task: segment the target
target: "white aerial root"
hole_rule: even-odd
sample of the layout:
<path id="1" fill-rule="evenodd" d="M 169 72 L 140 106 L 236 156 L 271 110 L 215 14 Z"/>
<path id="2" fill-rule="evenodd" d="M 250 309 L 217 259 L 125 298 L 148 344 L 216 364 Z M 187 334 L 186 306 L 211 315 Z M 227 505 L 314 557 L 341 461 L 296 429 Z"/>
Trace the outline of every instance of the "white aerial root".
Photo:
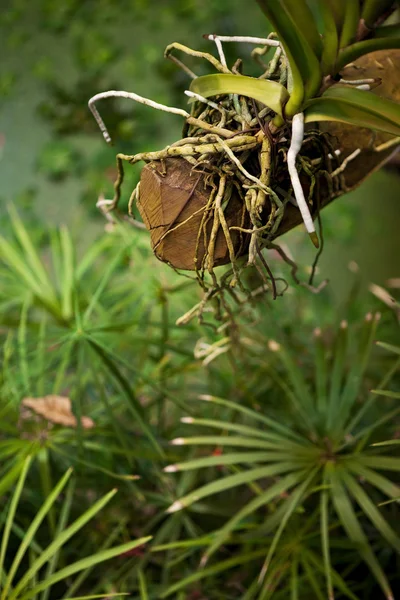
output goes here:
<path id="1" fill-rule="evenodd" d="M 220 39 L 216 38 L 214 38 L 214 42 L 215 42 L 220 59 L 221 64 L 225 67 L 227 67 L 227 64 L 226 59 Z"/>
<path id="2" fill-rule="evenodd" d="M 201 102 L 217 110 L 221 113 L 221 120 L 218 126 L 223 127 L 226 121 L 226 112 L 224 108 L 220 106 L 216 103 L 196 93 L 189 90 L 185 90 L 184 92 L 187 97 L 192 98 Z"/>
<path id="3" fill-rule="evenodd" d="M 221 64 L 227 68 L 227 64 L 226 59 L 221 42 L 234 42 L 238 43 L 261 44 L 264 46 L 276 47 L 280 48 L 280 41 L 267 38 L 262 38 L 247 36 L 222 36 L 214 34 L 203 35 L 204 38 L 215 42 L 219 56 Z"/>
<path id="4" fill-rule="evenodd" d="M 104 138 L 108 144 L 112 141 L 106 126 L 95 105 L 97 101 L 108 98 L 123 98 L 130 99 L 158 110 L 178 115 L 186 118 L 190 117 L 189 113 L 182 109 L 167 106 L 153 101 L 138 95 L 134 93 L 130 93 L 125 91 L 119 91 L 111 90 L 106 92 L 98 93 L 89 100 L 88 105 L 102 133 Z"/>
<path id="5" fill-rule="evenodd" d="M 218 104 L 196 93 L 189 90 L 185 90 L 184 92 L 188 97 L 193 98 L 210 106 L 218 110 L 222 110 L 221 109 L 218 105 Z"/>
<path id="6" fill-rule="evenodd" d="M 372 78 L 353 80 L 349 80 L 341 78 L 339 82 L 340 83 L 344 84 L 357 86 L 362 85 L 366 85 L 376 83 L 377 80 Z"/>
<path id="7" fill-rule="evenodd" d="M 349 162 L 353 160 L 361 153 L 361 149 L 359 148 L 358 148 L 344 159 L 340 166 L 334 171 L 331 173 L 331 177 L 334 177 L 338 175 L 343 172 L 346 168 Z"/>
<path id="8" fill-rule="evenodd" d="M 204 36 L 204 38 L 215 42 L 215 44 L 217 40 L 223 42 L 234 42 L 241 43 L 258 44 L 277 47 L 280 46 L 280 41 L 268 38 L 261 38 L 249 36 L 221 36 L 213 34 L 209 34 Z"/>
<path id="9" fill-rule="evenodd" d="M 319 243 L 314 224 L 307 202 L 306 202 L 304 194 L 296 167 L 296 158 L 301 148 L 304 136 L 304 113 L 298 113 L 293 117 L 292 124 L 292 134 L 290 146 L 287 155 L 287 164 L 295 198 L 299 209 L 301 213 L 304 224 L 314 245 L 318 247 Z"/>

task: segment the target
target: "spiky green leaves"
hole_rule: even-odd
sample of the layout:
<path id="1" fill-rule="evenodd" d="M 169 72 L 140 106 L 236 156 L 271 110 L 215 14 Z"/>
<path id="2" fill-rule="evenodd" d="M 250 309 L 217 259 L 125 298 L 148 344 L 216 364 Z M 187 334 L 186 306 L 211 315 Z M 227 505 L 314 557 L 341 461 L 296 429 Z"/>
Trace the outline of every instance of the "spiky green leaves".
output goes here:
<path id="1" fill-rule="evenodd" d="M 59 565 L 59 555 L 62 548 L 70 538 L 78 533 L 112 498 L 118 490 L 113 490 L 95 502 L 91 507 L 68 526 L 66 525 L 70 513 L 73 487 L 69 485 L 72 472 L 70 468 L 50 492 L 31 523 L 26 529 L 21 542 L 7 571 L 4 568 L 4 557 L 13 551 L 9 542 L 30 462 L 30 456 L 25 461 L 8 510 L 2 535 L 0 554 L 0 575 L 3 575 L 3 586 L 0 595 L 1 600 L 28 600 L 38 597 L 39 593 L 49 589 L 58 582 L 67 580 L 73 575 L 83 571 L 130 550 L 149 541 L 150 537 L 143 538 L 101 551 L 67 565 Z M 51 510 L 61 493 L 65 494 L 54 539 L 39 555 L 32 553 L 25 569 L 20 578 L 16 580 L 22 561 L 25 560 L 30 548 L 34 546 L 34 540 L 40 526 Z M 48 568 L 45 577 L 39 575 L 46 564 Z"/>
<path id="2" fill-rule="evenodd" d="M 357 333 L 360 345 L 353 351 L 350 369 L 348 365 L 349 349 L 347 323 L 342 321 L 337 337 L 332 361 L 320 335 L 316 335 L 315 366 L 325 374 L 317 380 L 314 393 L 309 387 L 291 352 L 276 342 L 270 344 L 271 355 L 269 361 L 273 370 L 282 373 L 282 391 L 287 400 L 287 412 L 293 414 L 295 426 L 288 427 L 263 414 L 236 403 L 210 396 L 200 398 L 246 418 L 245 425 L 236 419 L 228 420 L 184 418 L 183 422 L 192 426 L 219 429 L 223 434 L 178 438 L 172 444 L 184 446 L 193 445 L 217 447 L 224 451 L 203 456 L 166 467 L 167 472 L 191 471 L 207 467 L 218 467 L 218 475 L 193 491 L 182 495 L 168 510 L 173 513 L 196 505 L 200 506 L 210 497 L 243 486 L 247 487 L 246 496 L 250 495 L 215 533 L 211 540 L 203 540 L 200 545 L 208 544 L 202 558 L 202 567 L 224 545 L 245 543 L 247 553 L 265 543 L 265 552 L 260 563 L 261 572 L 254 585 L 266 586 L 277 569 L 281 570 L 282 555 L 281 540 L 288 537 L 300 510 L 304 521 L 320 522 L 320 543 L 322 547 L 322 561 L 329 598 L 333 598 L 334 588 L 345 590 L 345 584 L 331 566 L 330 534 L 339 521 L 356 552 L 366 562 L 388 600 L 392 597 L 389 583 L 370 541 L 369 531 L 370 523 L 389 548 L 400 552 L 400 537 L 388 520 L 385 504 L 375 501 L 380 495 L 392 502 L 400 497 L 400 489 L 395 479 L 379 471 L 394 471 L 400 474 L 400 459 L 382 454 L 373 448 L 363 449 L 366 439 L 380 424 L 374 419 L 368 428 L 356 429 L 360 416 L 364 419 L 373 401 L 368 398 L 361 404 L 363 380 L 379 316 L 368 314 Z M 397 361 L 383 381 L 386 386 L 399 364 Z M 209 569 L 216 570 L 226 568 L 225 563 L 216 560 Z M 209 573 L 208 569 L 196 574 L 197 581 Z M 309 573 L 312 577 L 311 554 L 306 554 L 305 563 L 310 558 Z M 187 578 L 179 586 L 187 585 L 192 579 Z M 317 584 L 318 597 L 325 597 Z M 346 596 L 354 598 L 352 592 L 346 589 Z M 362 441 L 357 447 L 354 442 L 361 437 Z M 301 566 L 307 572 L 306 564 Z"/>

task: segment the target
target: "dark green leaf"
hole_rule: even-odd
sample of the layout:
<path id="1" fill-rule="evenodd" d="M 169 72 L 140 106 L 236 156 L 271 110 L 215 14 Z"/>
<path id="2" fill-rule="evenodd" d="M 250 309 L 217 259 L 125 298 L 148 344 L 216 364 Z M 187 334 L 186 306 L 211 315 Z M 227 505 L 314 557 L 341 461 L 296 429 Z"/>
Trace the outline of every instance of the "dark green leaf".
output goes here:
<path id="1" fill-rule="evenodd" d="M 321 97 L 313 99 L 307 102 L 304 112 L 306 122 L 325 121 L 337 121 L 368 128 L 400 136 L 400 106 L 396 103 L 367 92 L 343 86 L 334 86 L 326 91 Z"/>

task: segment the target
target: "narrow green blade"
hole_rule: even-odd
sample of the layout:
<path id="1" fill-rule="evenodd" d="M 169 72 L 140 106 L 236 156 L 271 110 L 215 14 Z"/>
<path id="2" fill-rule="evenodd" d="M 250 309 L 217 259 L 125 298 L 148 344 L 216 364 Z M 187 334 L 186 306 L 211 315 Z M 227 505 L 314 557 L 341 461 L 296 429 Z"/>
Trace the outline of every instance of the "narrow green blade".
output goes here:
<path id="1" fill-rule="evenodd" d="M 212 419 L 200 419 L 189 417 L 184 417 L 181 419 L 182 423 L 204 426 L 212 428 L 218 428 L 227 431 L 232 431 L 253 437 L 267 440 L 280 445 L 281 449 L 285 447 L 300 451 L 305 449 L 299 444 L 287 440 L 283 435 L 269 432 L 262 429 L 225 421 L 220 421 Z"/>
<path id="2" fill-rule="evenodd" d="M 240 464 L 263 463 L 272 461 L 287 460 L 292 458 L 292 454 L 287 452 L 286 453 L 274 452 L 261 452 L 240 452 L 223 454 L 217 456 L 213 455 L 199 458 L 180 463 L 175 464 L 165 467 L 164 471 L 169 472 L 178 472 L 216 466 L 223 466 L 235 464 Z"/>
<path id="3" fill-rule="evenodd" d="M 147 536 L 118 546 L 98 553 L 80 560 L 66 567 L 55 573 L 48 578 L 32 588 L 26 593 L 18 596 L 18 600 L 29 600 L 37 594 L 56 583 L 65 579 L 75 574 L 114 557 L 129 551 L 148 542 L 151 538 L 151 536 Z"/>
<path id="4" fill-rule="evenodd" d="M 62 226 L 60 232 L 60 236 L 62 255 L 62 272 L 57 274 L 60 280 L 62 292 L 62 312 L 64 319 L 68 321 L 73 316 L 73 298 L 75 282 L 74 263 L 74 249 L 71 237 L 68 229 L 64 226 Z"/>
<path id="5" fill-rule="evenodd" d="M 352 460 L 346 461 L 346 465 L 351 472 L 364 479 L 391 498 L 397 498 L 400 494 L 400 487 L 386 477 L 383 476 L 367 466 L 360 463 L 357 457 Z"/>
<path id="6" fill-rule="evenodd" d="M 238 557 L 236 556 L 225 561 L 220 562 L 205 569 L 199 569 L 187 577 L 170 586 L 167 590 L 160 595 L 160 598 L 165 598 L 174 594 L 181 589 L 186 587 L 190 584 L 205 578 L 209 577 L 240 565 L 248 563 L 262 557 L 265 553 L 265 549 L 261 549 L 250 553 L 241 553 Z M 173 598 L 180 598 L 176 594 Z"/>
<path id="7" fill-rule="evenodd" d="M 337 468 L 333 467 L 329 475 L 331 486 L 331 493 L 333 504 L 344 529 L 351 541 L 355 543 L 362 557 L 368 565 L 384 593 L 387 600 L 393 600 L 393 595 L 386 577 L 378 561 L 369 544 L 366 536 L 362 529 L 346 490 L 343 484 Z"/>
<path id="8" fill-rule="evenodd" d="M 377 346 L 378 346 L 386 350 L 394 353 L 398 355 L 400 355 L 400 347 L 389 344 L 382 342 L 378 341 L 377 343 L 376 341 Z"/>
<path id="9" fill-rule="evenodd" d="M 147 590 L 147 586 L 145 577 L 144 573 L 142 569 L 139 569 L 138 572 L 139 585 L 140 595 L 141 600 L 149 600 L 149 598 Z"/>
<path id="10" fill-rule="evenodd" d="M 264 579 L 280 539 L 289 520 L 304 498 L 310 491 L 310 485 L 319 468 L 317 467 L 310 472 L 306 478 L 302 477 L 302 481 L 292 493 L 289 498 L 286 511 L 282 518 L 277 531 L 276 531 L 260 574 L 260 582 Z"/>
<path id="11" fill-rule="evenodd" d="M 230 408 L 247 416 L 251 417 L 256 421 L 263 423 L 287 437 L 292 438 L 296 441 L 305 445 L 310 445 L 310 443 L 303 437 L 296 433 L 290 428 L 281 423 L 261 413 L 242 405 L 238 402 L 234 402 L 214 396 L 208 395 L 199 396 L 199 400 L 205 401 Z"/>
<path id="12" fill-rule="evenodd" d="M 387 390 L 371 390 L 371 393 L 373 393 L 377 395 L 383 396 L 395 399 L 400 399 L 400 392 L 395 392 Z"/>
<path id="13" fill-rule="evenodd" d="M 170 513 L 179 511 L 204 498 L 227 490 L 237 486 L 256 481 L 265 477 L 271 477 L 275 475 L 281 475 L 289 471 L 293 471 L 302 468 L 291 461 L 287 461 L 243 471 L 223 478 L 202 486 L 189 494 L 181 498 L 172 504 L 166 511 Z"/>
<path id="14" fill-rule="evenodd" d="M 173 445 L 200 445 L 223 446 L 257 448 L 267 450 L 273 450 L 280 451 L 281 449 L 279 442 L 274 442 L 252 437 L 236 436 L 225 436 L 216 435 L 212 436 L 201 436 L 180 438 L 176 438 L 170 442 Z M 306 447 L 301 452 L 306 452 Z"/>
<path id="15" fill-rule="evenodd" d="M 15 515 L 24 484 L 31 460 L 31 456 L 28 456 L 23 463 L 19 463 L 14 467 L 13 478 L 18 476 L 20 472 L 20 477 L 12 498 L 9 510 L 7 515 L 2 537 L 0 551 L 0 574 L 2 572 L 10 534 L 12 528 Z M 3 495 L 4 492 L 0 492 L 0 496 Z M 1 598 L 5 595 L 4 591 Z"/>
<path id="16" fill-rule="evenodd" d="M 357 482 L 353 476 L 343 471 L 342 475 L 342 479 L 345 485 L 360 507 L 378 531 L 397 552 L 400 553 L 400 538 L 391 527 L 378 509 L 363 489 Z"/>
<path id="17" fill-rule="evenodd" d="M 202 561 L 202 565 L 209 559 L 228 538 L 241 521 L 253 513 L 261 507 L 265 506 L 275 498 L 287 492 L 292 487 L 301 481 L 307 473 L 306 471 L 302 471 L 295 473 L 291 473 L 283 478 L 255 497 L 240 510 L 217 532 L 214 540 L 204 555 Z"/>
<path id="18" fill-rule="evenodd" d="M 40 525 L 48 514 L 52 506 L 65 486 L 72 473 L 72 469 L 68 469 L 67 471 L 54 488 L 46 499 L 42 506 L 37 513 L 27 531 L 18 549 L 10 568 L 3 594 L 6 598 L 18 568 Z"/>
<path id="19" fill-rule="evenodd" d="M 54 553 L 58 551 L 63 545 L 103 508 L 111 499 L 118 490 L 114 489 L 100 499 L 95 504 L 76 520 L 56 538 L 52 542 L 34 562 L 29 568 L 20 580 L 7 599 L 8 600 L 21 600 L 20 594 L 25 587 L 35 576 L 42 566 L 50 560 Z"/>

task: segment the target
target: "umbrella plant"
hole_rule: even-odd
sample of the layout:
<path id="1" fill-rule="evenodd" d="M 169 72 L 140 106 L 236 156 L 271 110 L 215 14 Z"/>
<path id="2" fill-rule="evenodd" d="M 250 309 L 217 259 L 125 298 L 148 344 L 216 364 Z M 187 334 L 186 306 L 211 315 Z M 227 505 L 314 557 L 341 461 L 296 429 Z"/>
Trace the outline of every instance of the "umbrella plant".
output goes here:
<path id="1" fill-rule="evenodd" d="M 399 348 L 383 343 L 377 343 L 395 358 L 377 388 L 367 393 L 364 382 L 379 316 L 368 313 L 357 335 L 357 347 L 349 363 L 351 337 L 346 320 L 341 323 L 335 339 L 333 357 L 329 354 L 322 330 L 315 330 L 314 341 L 315 378 L 310 386 L 305 373 L 301 370 L 291 349 L 272 339 L 263 355 L 281 393 L 280 403 L 285 407 L 282 421 L 273 417 L 259 405 L 256 410 L 248 405 L 209 395 L 202 395 L 199 399 L 215 408 L 216 418 L 183 417 L 181 422 L 200 431 L 193 436 L 174 438 L 173 446 L 207 448 L 211 450 L 189 460 L 166 466 L 165 472 L 176 473 L 216 468 L 220 472 L 203 485 L 178 498 L 167 510 L 171 513 L 187 512 L 219 494 L 232 499 L 231 516 L 217 528 L 213 535 L 197 542 L 202 553 L 201 570 L 168 589 L 162 597 L 167 597 L 196 580 L 205 579 L 214 572 L 231 568 L 249 556 L 258 570 L 254 581 L 249 584 L 245 598 L 263 600 L 275 597 L 274 592 L 292 590 L 292 598 L 334 598 L 336 590 L 339 597 L 358 599 L 348 585 L 355 578 L 354 569 L 364 560 L 386 599 L 393 600 L 394 596 L 387 575 L 378 557 L 383 546 L 386 557 L 400 553 L 400 538 L 395 513 L 390 510 L 400 498 L 398 480 L 400 458 L 384 451 L 399 441 L 374 442 L 383 424 L 395 421 L 400 411 L 396 405 L 378 418 L 373 417 L 374 408 L 382 396 L 397 399 L 398 393 L 386 389 L 400 365 Z M 343 552 L 352 550 L 345 563 L 347 577 L 338 573 L 337 547 Z M 246 486 L 250 489 L 248 495 L 238 490 Z M 174 545 L 176 549 L 186 547 L 183 541 Z M 228 560 L 222 560 L 227 553 L 233 556 Z M 271 400 L 260 397 L 260 404 Z M 335 538 L 343 530 L 340 541 Z M 241 503 L 234 502 L 240 494 Z"/>

